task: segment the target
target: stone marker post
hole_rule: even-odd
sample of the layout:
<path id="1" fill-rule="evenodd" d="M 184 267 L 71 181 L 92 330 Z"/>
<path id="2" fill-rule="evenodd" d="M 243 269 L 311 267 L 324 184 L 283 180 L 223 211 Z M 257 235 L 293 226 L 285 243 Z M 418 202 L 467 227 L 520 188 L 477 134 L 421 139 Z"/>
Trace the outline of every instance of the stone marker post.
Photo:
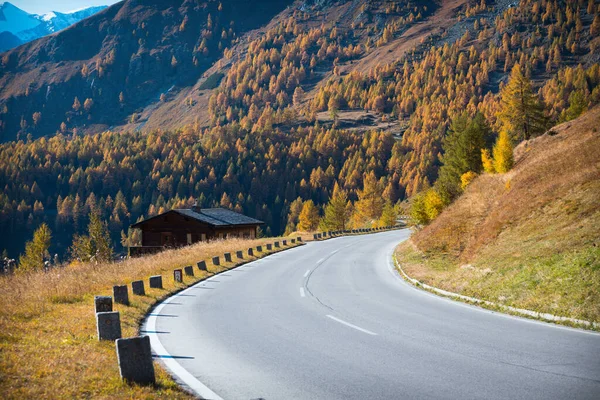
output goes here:
<path id="1" fill-rule="evenodd" d="M 156 380 L 154 371 L 150 344 L 150 340 L 148 336 L 136 337 L 116 340 L 116 349 L 121 378 L 129 383 L 146 384 L 154 384 Z"/>
<path id="2" fill-rule="evenodd" d="M 113 311 L 113 304 L 112 297 L 108 296 L 95 296 L 94 300 L 95 308 L 95 313 L 102 312 L 109 312 Z"/>
<path id="3" fill-rule="evenodd" d="M 263 250 L 261 245 L 258 245 L 256 248 L 257 252 L 262 252 Z"/>
<path id="4" fill-rule="evenodd" d="M 231 253 L 225 253 L 224 256 L 225 262 L 231 262 L 232 260 Z"/>
<path id="5" fill-rule="evenodd" d="M 280 245 L 279 241 L 275 241 L 274 243 L 274 247 L 277 248 L 281 247 L 280 246 Z"/>
<path id="6" fill-rule="evenodd" d="M 96 314 L 97 330 L 98 340 L 113 340 L 120 339 L 122 335 L 121 330 L 120 317 L 119 312 L 112 311 L 110 312 L 100 312 Z"/>
<path id="7" fill-rule="evenodd" d="M 157 288 L 162 289 L 163 287 L 162 281 L 162 277 L 161 275 L 157 275 L 155 276 L 151 276 L 149 280 L 150 286 L 150 288 Z"/>
<path id="8" fill-rule="evenodd" d="M 296 240 L 292 238 L 291 240 L 290 240 L 292 244 L 294 244 Z"/>
<path id="9" fill-rule="evenodd" d="M 268 243 L 270 244 L 266 244 L 267 251 L 268 250 L 272 250 L 272 244 Z"/>
<path id="10" fill-rule="evenodd" d="M 206 260 L 205 262 L 204 260 L 197 263 L 197 266 L 200 271 L 207 271 Z"/>
<path id="11" fill-rule="evenodd" d="M 253 248 L 249 248 L 248 251 L 248 256 L 253 256 L 254 254 Z"/>
<path id="12" fill-rule="evenodd" d="M 133 281 L 131 285 L 132 285 L 132 291 L 134 295 L 141 295 L 141 296 L 145 295 L 145 289 L 143 280 L 139 280 L 137 281 Z"/>
<path id="13" fill-rule="evenodd" d="M 317 233 L 313 234 L 313 239 L 316 240 L 318 239 L 318 235 L 316 234 Z"/>
<path id="14" fill-rule="evenodd" d="M 220 261 L 219 256 L 216 256 L 212 258 L 212 261 L 213 265 L 217 266 L 220 265 Z"/>
<path id="15" fill-rule="evenodd" d="M 283 246 L 287 246 L 287 241 L 286 240 L 282 240 L 282 244 Z"/>
<path id="16" fill-rule="evenodd" d="M 299 235 L 297 238 L 298 243 L 299 242 L 303 241 L 302 240 L 302 239 Z"/>
<path id="17" fill-rule="evenodd" d="M 128 290 L 127 285 L 116 285 L 118 286 L 113 286 L 113 295 L 115 303 L 123 304 L 125 305 L 129 305 L 128 292 Z"/>
<path id="18" fill-rule="evenodd" d="M 174 281 L 177 282 L 182 282 L 183 280 L 183 278 L 182 269 L 175 269 L 173 272 Z"/>
<path id="19" fill-rule="evenodd" d="M 184 268 L 184 272 L 186 276 L 194 276 L 193 266 L 185 266 Z"/>
<path id="20" fill-rule="evenodd" d="M 243 259 L 243 251 L 236 251 L 236 255 L 238 259 Z"/>

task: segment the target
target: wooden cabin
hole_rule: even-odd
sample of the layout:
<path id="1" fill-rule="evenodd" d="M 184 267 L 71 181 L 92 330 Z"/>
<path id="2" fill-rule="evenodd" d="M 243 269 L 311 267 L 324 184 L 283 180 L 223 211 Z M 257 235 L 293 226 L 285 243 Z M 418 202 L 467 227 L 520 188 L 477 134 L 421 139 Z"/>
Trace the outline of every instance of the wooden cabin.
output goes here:
<path id="1" fill-rule="evenodd" d="M 131 225 L 131 229 L 139 229 L 141 233 L 141 246 L 134 246 L 129 248 L 130 257 L 159 252 L 164 249 L 185 246 L 198 242 L 235 237 L 252 239 L 257 237 L 258 228 L 263 222 L 236 212 L 222 208 L 202 208 L 194 206 L 190 209 L 174 209 Z"/>

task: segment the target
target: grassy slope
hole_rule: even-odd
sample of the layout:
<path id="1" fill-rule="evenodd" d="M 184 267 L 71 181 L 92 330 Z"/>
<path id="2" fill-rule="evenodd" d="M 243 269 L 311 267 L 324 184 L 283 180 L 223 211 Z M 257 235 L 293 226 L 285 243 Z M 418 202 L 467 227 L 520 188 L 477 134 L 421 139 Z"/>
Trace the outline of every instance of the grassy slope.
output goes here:
<path id="1" fill-rule="evenodd" d="M 400 246 L 397 254 L 400 262 L 410 276 L 437 287 L 503 304 L 593 321 L 600 322 L 600 132 L 600 108 L 597 107 L 576 120 L 553 128 L 553 135 L 546 135 L 521 144 L 515 150 L 516 166 L 510 173 L 499 175 L 483 175 L 476 179 L 456 202 L 450 206 L 431 224 L 415 234 L 410 241 Z"/>
<path id="2" fill-rule="evenodd" d="M 124 338 L 137 335 L 140 322 L 147 311 L 157 300 L 208 275 L 195 269 L 195 277 L 184 277 L 184 284 L 175 284 L 171 270 L 203 260 L 209 260 L 212 256 L 232 252 L 235 261 L 235 250 L 243 250 L 273 241 L 272 239 L 232 240 L 203 243 L 146 257 L 127 260 L 121 263 L 101 265 L 86 265 L 67 267 L 46 273 L 0 277 L 0 392 L 3 399 L 42 398 L 99 398 L 114 399 L 137 398 L 192 398 L 177 386 L 164 370 L 156 367 L 158 382 L 156 387 L 128 386 L 120 380 L 114 342 L 97 341 L 93 301 L 94 295 L 110 295 L 113 285 L 129 283 L 134 280 L 145 279 L 146 296 L 130 296 L 131 306 L 115 305 L 115 309 L 121 313 L 121 321 Z M 147 276 L 162 274 L 164 289 L 149 289 Z M 232 268 L 236 263 L 229 263 L 216 267 L 207 261 L 210 273 Z"/>

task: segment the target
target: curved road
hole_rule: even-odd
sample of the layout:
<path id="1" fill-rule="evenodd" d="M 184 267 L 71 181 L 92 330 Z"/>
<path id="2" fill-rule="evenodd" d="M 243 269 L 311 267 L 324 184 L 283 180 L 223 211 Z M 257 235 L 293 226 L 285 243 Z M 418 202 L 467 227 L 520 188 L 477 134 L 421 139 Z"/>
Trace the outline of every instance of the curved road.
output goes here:
<path id="1" fill-rule="evenodd" d="M 196 285 L 171 298 L 154 310 L 143 328 L 151 338 L 153 350 L 182 384 L 204 397 L 231 399 L 600 399 L 600 335 L 593 333 L 503 315 L 435 296 L 408 285 L 393 271 L 390 255 L 397 244 L 408 237 L 409 231 L 402 230 L 316 242 L 279 253 L 224 273 Z"/>

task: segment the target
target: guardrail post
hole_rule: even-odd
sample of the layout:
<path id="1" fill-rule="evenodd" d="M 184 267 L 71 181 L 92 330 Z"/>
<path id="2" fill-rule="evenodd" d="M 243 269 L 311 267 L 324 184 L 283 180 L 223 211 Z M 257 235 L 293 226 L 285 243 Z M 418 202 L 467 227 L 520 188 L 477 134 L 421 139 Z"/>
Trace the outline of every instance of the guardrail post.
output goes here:
<path id="1" fill-rule="evenodd" d="M 200 271 L 207 271 L 206 260 L 205 262 L 204 260 L 197 263 L 197 266 Z"/>
<path id="2" fill-rule="evenodd" d="M 268 243 L 267 245 L 266 243 L 266 249 L 268 250 L 272 250 L 272 244 Z"/>
<path id="3" fill-rule="evenodd" d="M 287 240 L 282 240 L 282 244 L 283 246 L 287 246 Z"/>
<path id="4" fill-rule="evenodd" d="M 263 250 L 262 246 L 260 245 L 259 244 L 256 248 L 257 252 L 262 252 Z"/>
<path id="5" fill-rule="evenodd" d="M 156 276 L 151 276 L 149 279 L 149 284 L 150 288 L 155 288 L 162 289 L 163 287 L 162 280 L 162 276 L 160 275 L 154 275 Z"/>
<path id="6" fill-rule="evenodd" d="M 280 246 L 279 242 L 277 241 L 274 242 L 274 247 L 277 248 L 281 247 Z"/>
<path id="7" fill-rule="evenodd" d="M 112 311 L 110 312 L 102 312 L 96 313 L 97 330 L 98 340 L 115 340 L 121 338 L 122 335 L 121 330 L 120 317 L 119 312 Z"/>
<path id="8" fill-rule="evenodd" d="M 132 287 L 132 291 L 134 295 L 141 295 L 141 296 L 145 295 L 145 289 L 143 280 L 137 280 L 139 281 L 134 281 L 131 283 Z"/>
<path id="9" fill-rule="evenodd" d="M 113 304 L 112 297 L 108 296 L 95 296 L 94 301 L 95 309 L 95 313 L 102 312 L 109 312 L 113 311 Z"/>
<path id="10" fill-rule="evenodd" d="M 225 253 L 224 256 L 225 262 L 230 262 L 232 261 L 231 254 L 232 253 Z"/>
<path id="11" fill-rule="evenodd" d="M 302 238 L 299 236 L 298 235 L 297 240 L 298 242 L 302 242 Z"/>
<path id="12" fill-rule="evenodd" d="M 156 382 L 149 337 L 147 336 L 136 337 L 116 340 L 116 350 L 121 378 L 129 383 L 146 384 L 154 384 Z"/>
<path id="13" fill-rule="evenodd" d="M 194 276 L 193 266 L 185 266 L 184 268 L 184 272 L 186 276 Z"/>
<path id="14" fill-rule="evenodd" d="M 183 280 L 183 276 L 182 269 L 175 269 L 173 272 L 173 278 L 175 282 L 182 282 Z"/>
<path id="15" fill-rule="evenodd" d="M 292 244 L 295 244 L 296 240 L 294 239 L 292 239 L 290 240 Z"/>
<path id="16" fill-rule="evenodd" d="M 248 256 L 253 256 L 254 254 L 253 248 L 249 248 L 248 251 Z M 257 250 L 260 251 L 261 251 L 261 250 Z M 258 247 L 256 248 L 258 249 Z"/>
<path id="17" fill-rule="evenodd" d="M 236 255 L 238 259 L 243 259 L 243 252 L 241 251 L 236 251 Z"/>
<path id="18" fill-rule="evenodd" d="M 127 285 L 116 285 L 118 286 L 113 286 L 113 294 L 114 302 L 120 304 L 129 305 L 128 290 Z"/>
<path id="19" fill-rule="evenodd" d="M 220 260 L 219 256 L 216 256 L 212 258 L 212 261 L 213 265 L 218 266 L 220 265 Z"/>

